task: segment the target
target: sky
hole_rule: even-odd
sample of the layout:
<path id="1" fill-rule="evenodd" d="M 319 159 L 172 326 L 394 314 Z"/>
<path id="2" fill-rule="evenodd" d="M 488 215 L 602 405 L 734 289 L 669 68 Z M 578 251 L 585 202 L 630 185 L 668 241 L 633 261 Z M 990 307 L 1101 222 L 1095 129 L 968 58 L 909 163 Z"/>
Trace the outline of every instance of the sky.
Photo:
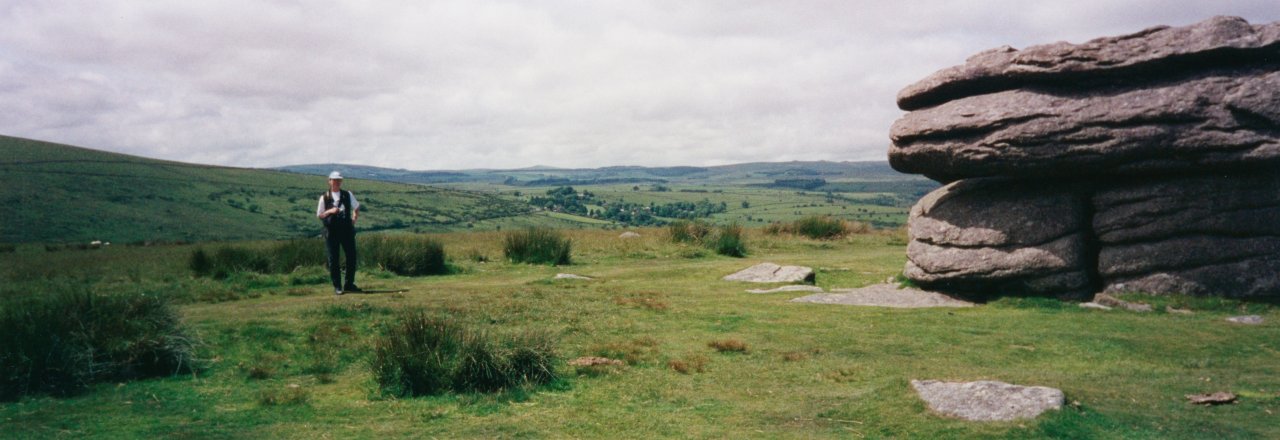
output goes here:
<path id="1" fill-rule="evenodd" d="M 1007 44 L 1016 48 L 1061 41 L 1079 43 L 1098 37 L 1130 33 L 1156 25 L 1186 26 L 1218 14 L 1240 16 L 1255 24 L 1280 21 L 1276 0 L 1205 0 L 779 1 L 730 0 L 366 1 L 0 0 L 0 134 L 183 162 L 262 168 L 296 164 L 341 163 L 421 170 L 490 168 L 712 165 L 765 161 L 818 160 L 843 161 L 886 160 L 890 124 L 903 114 L 894 103 L 899 89 L 983 50 Z"/>

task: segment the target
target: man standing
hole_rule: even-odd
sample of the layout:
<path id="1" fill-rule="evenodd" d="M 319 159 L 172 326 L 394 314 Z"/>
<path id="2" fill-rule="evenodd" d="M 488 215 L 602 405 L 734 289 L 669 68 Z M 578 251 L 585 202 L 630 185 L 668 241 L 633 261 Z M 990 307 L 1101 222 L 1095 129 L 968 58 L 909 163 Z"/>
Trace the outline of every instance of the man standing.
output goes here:
<path id="1" fill-rule="evenodd" d="M 360 205 L 351 192 L 340 189 L 344 178 L 337 170 L 329 174 L 329 190 L 321 196 L 315 214 L 325 225 L 326 252 L 331 279 L 335 290 L 335 295 L 341 295 L 345 292 L 362 292 L 355 284 L 357 260 L 355 237 L 355 224 L 359 215 Z M 339 247 L 345 255 L 346 282 L 342 284 L 342 276 L 339 266 Z"/>

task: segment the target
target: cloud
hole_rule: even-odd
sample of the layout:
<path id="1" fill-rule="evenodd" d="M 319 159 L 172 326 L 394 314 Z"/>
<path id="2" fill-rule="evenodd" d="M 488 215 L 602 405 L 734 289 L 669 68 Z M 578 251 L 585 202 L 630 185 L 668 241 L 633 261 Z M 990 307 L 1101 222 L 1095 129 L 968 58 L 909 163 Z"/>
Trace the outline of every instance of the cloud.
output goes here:
<path id="1" fill-rule="evenodd" d="M 1232 1 L 1185 4 L 1169 1 L 979 2 L 717 1 L 610 2 L 578 0 L 547 1 L 314 2 L 233 0 L 214 2 L 47 1 L 0 5 L 0 100 L 8 104 L 0 114 L 0 133 L 175 160 L 242 166 L 268 166 L 332 161 L 416 169 L 502 168 L 530 166 L 699 165 L 778 160 L 883 160 L 889 124 L 901 114 L 893 104 L 897 90 L 979 51 L 1007 43 L 1016 47 L 1062 40 L 1075 41 L 1130 32 L 1157 24 L 1186 25 L 1217 14 L 1241 15 L 1257 24 L 1280 19 L 1271 1 Z"/>

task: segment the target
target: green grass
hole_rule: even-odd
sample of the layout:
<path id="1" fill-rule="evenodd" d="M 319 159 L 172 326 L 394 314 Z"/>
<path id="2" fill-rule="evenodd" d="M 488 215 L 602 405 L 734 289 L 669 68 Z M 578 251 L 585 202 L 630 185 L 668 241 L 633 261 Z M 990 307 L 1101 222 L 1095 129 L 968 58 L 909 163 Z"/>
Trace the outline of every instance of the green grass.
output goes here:
<path id="1" fill-rule="evenodd" d="M 305 237 L 317 236 L 322 229 L 314 214 L 318 197 L 327 187 L 324 177 L 263 170 L 199 165 L 148 159 L 57 144 L 0 136 L 0 186 L 7 188 L 2 202 L 23 208 L 8 210 L 5 228 L 0 229 L 0 243 L 88 243 L 94 239 L 114 243 L 231 240 Z M 361 230 L 394 230 L 432 232 L 463 230 L 484 219 L 497 225 L 530 212 L 526 205 L 484 194 L 422 186 L 351 179 L 343 187 L 355 192 L 365 214 L 360 223 Z"/>
<path id="2" fill-rule="evenodd" d="M 592 438 L 636 435 L 648 438 L 1278 438 L 1280 402 L 1280 315 L 1273 304 L 1159 297 L 1161 304 L 1193 309 L 1194 314 L 1098 312 L 1050 299 L 1005 298 L 971 309 L 882 309 L 790 303 L 791 295 L 746 295 L 748 285 L 720 281 L 720 277 L 761 261 L 814 267 L 820 288 L 856 287 L 883 281 L 901 272 L 905 254 L 899 232 L 872 232 L 823 241 L 745 231 L 750 254 L 745 260 L 689 251 L 695 246 L 670 242 L 662 229 L 641 229 L 641 238 L 619 239 L 616 231 L 564 231 L 574 243 L 574 272 L 594 277 L 592 281 L 547 282 L 564 268 L 466 259 L 463 255 L 501 256 L 503 232 L 435 234 L 460 270 L 450 275 L 415 278 L 381 274 L 362 283 L 366 289 L 409 287 L 409 293 L 334 296 L 321 286 L 245 287 L 243 294 L 228 302 L 194 302 L 178 307 L 184 322 L 207 343 L 199 354 L 210 366 L 196 375 L 97 385 L 88 393 L 68 398 L 35 397 L 0 405 L 0 438 L 121 437 L 252 438 L 491 438 L 495 437 Z M 501 334 L 544 333 L 557 339 L 560 357 L 607 356 L 627 363 L 601 374 L 580 374 L 563 363 L 557 372 L 566 378 L 545 386 L 494 393 L 451 392 L 420 398 L 384 398 L 366 364 L 373 342 L 400 311 L 413 308 L 447 315 L 461 324 Z M 1061 388 L 1071 405 L 1034 420 L 1008 423 L 971 423 L 934 416 L 909 389 L 910 379 L 993 380 Z M 76 252 L 80 255 L 128 259 L 145 268 L 135 281 L 112 282 L 117 289 L 143 288 L 176 276 L 165 259 L 191 250 L 160 247 Z M 2 264 L 90 264 L 93 259 L 21 248 L 0 255 Z M 1235 405 L 1201 407 L 1188 404 L 1182 395 L 1222 390 L 1233 391 L 1241 397 Z M 1268 321 L 1262 326 L 1231 325 L 1222 319 L 1243 312 L 1263 315 Z"/>

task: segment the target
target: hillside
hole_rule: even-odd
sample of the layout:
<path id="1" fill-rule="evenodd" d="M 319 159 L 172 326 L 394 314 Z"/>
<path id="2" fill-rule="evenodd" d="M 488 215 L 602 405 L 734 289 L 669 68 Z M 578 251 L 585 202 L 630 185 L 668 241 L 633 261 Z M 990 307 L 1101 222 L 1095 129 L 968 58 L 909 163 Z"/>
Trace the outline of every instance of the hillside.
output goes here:
<path id="1" fill-rule="evenodd" d="M 507 170 L 475 169 L 471 170 L 419 171 L 341 164 L 315 164 L 281 167 L 280 170 L 304 174 L 325 174 L 332 170 L 337 169 L 356 177 L 410 183 L 497 183 L 513 186 L 594 185 L 599 184 L 651 184 L 655 183 L 733 185 L 768 185 L 780 180 L 803 179 L 821 179 L 834 185 L 855 182 L 892 182 L 925 187 L 937 187 L 930 181 L 918 176 L 902 174 L 892 169 L 887 162 L 849 162 L 808 161 L 804 162 L 778 162 L 750 163 L 705 167 L 684 166 L 664 167 L 620 166 L 580 169 L 562 169 L 541 167 Z"/>
<path id="2" fill-rule="evenodd" d="M 320 228 L 313 215 L 316 199 L 326 186 L 324 178 L 270 170 L 219 167 L 157 160 L 0 135 L 0 183 L 6 190 L 0 200 L 6 208 L 0 242 L 86 243 L 94 239 L 119 243 L 162 241 L 229 240 L 297 237 L 319 234 Z M 413 231 L 443 231 L 466 228 L 469 222 L 487 219 L 513 219 L 530 211 L 525 205 L 474 192 L 366 180 L 352 179 L 345 186 L 355 192 L 365 208 L 364 230 L 399 229 Z"/>

